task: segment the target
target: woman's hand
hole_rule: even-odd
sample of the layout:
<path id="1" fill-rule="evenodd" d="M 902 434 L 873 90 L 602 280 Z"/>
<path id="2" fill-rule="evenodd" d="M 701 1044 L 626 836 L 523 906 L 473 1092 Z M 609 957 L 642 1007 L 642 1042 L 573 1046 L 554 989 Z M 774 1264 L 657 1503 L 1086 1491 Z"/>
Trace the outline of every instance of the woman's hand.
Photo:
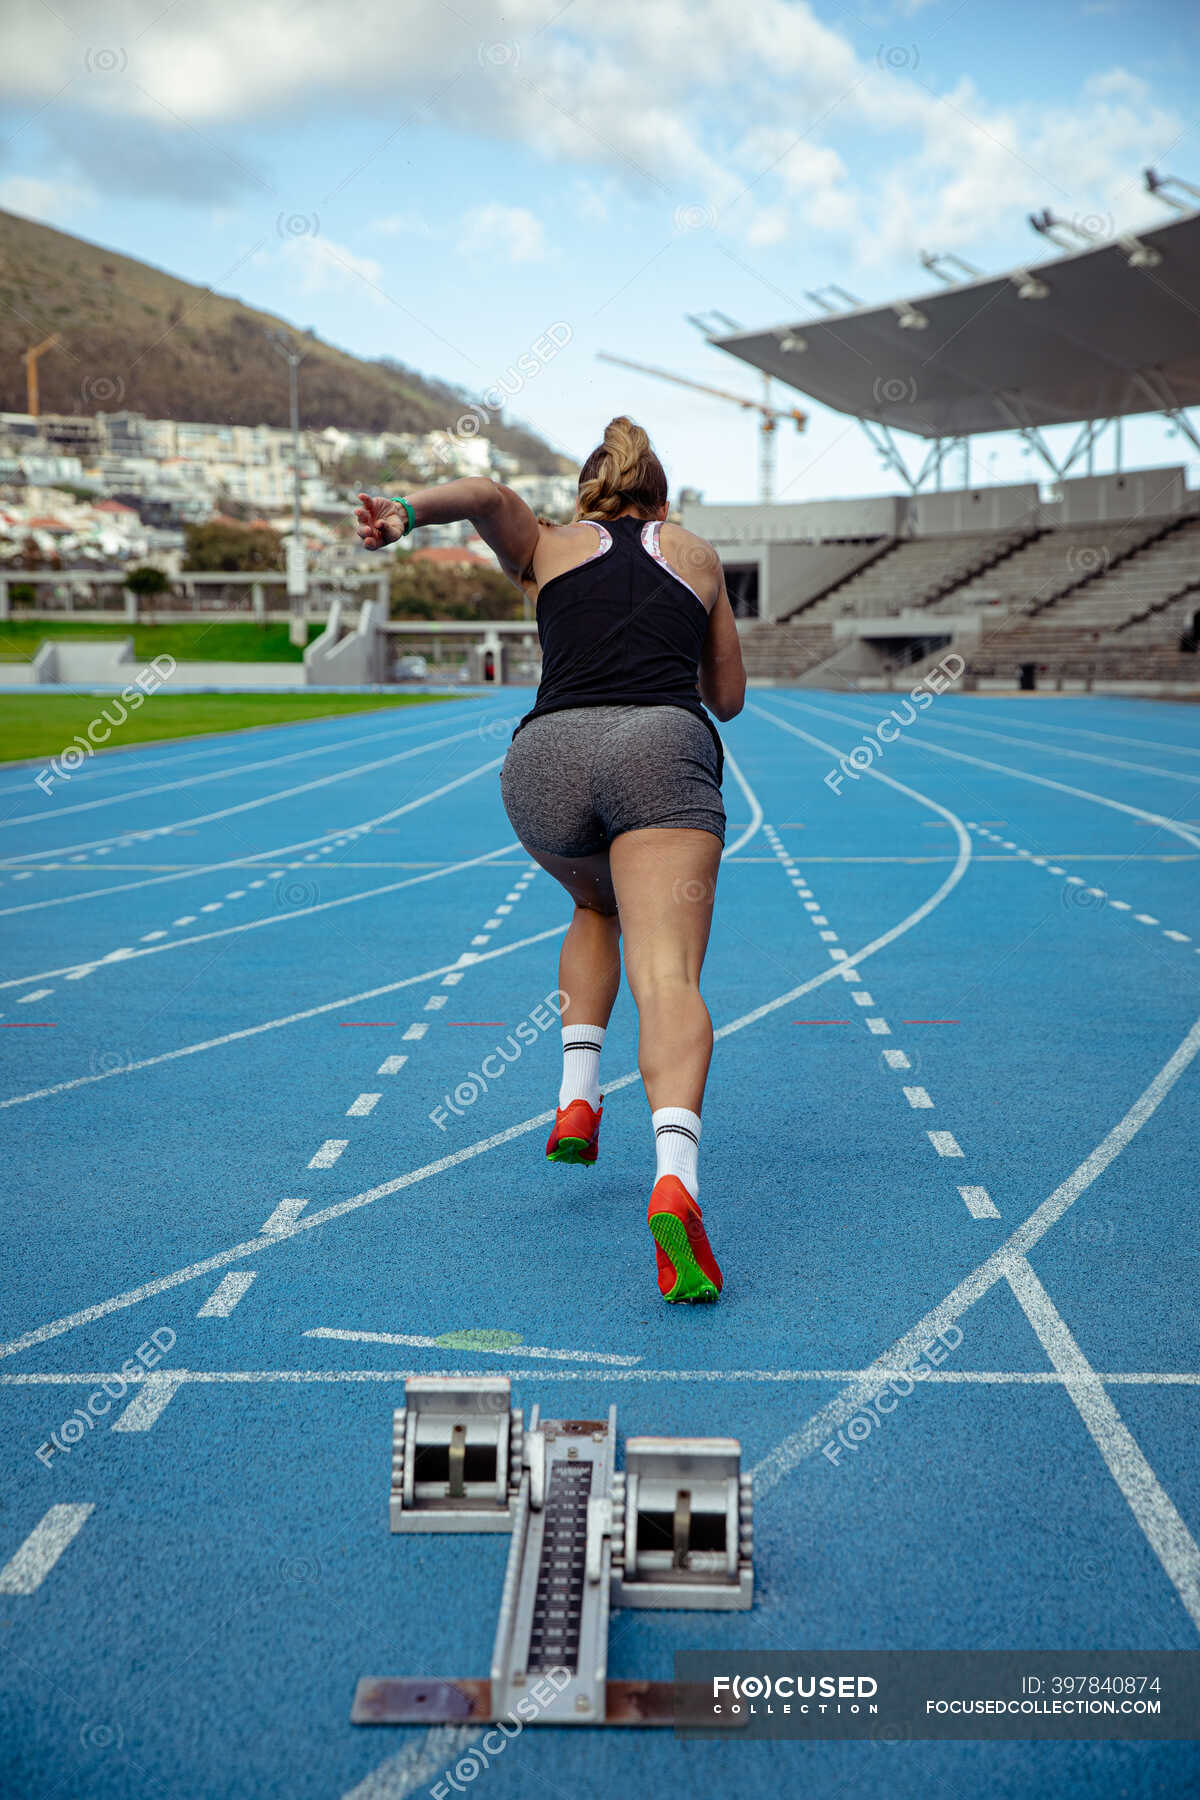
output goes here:
<path id="1" fill-rule="evenodd" d="M 373 497 L 361 492 L 358 497 L 362 505 L 356 509 L 356 529 L 365 549 L 373 551 L 396 542 L 404 535 L 407 520 L 401 508 L 392 500 L 380 497 Z"/>

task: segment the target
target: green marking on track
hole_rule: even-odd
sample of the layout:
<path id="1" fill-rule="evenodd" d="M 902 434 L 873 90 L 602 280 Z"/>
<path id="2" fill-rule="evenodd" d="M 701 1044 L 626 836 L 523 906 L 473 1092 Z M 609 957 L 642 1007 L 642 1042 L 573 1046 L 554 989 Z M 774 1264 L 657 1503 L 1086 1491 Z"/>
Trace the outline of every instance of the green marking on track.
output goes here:
<path id="1" fill-rule="evenodd" d="M 436 1339 L 437 1345 L 442 1348 L 472 1350 L 492 1350 L 499 1351 L 514 1348 L 522 1344 L 523 1339 L 520 1333 L 497 1329 L 464 1329 L 440 1334 Z"/>

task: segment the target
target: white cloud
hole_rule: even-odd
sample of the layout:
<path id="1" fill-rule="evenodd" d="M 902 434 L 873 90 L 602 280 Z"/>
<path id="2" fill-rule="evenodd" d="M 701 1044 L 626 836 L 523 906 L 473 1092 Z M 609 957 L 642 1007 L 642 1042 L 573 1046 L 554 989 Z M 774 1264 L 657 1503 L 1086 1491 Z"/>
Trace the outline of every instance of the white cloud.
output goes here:
<path id="1" fill-rule="evenodd" d="M 112 0 L 104 24 L 110 48 L 98 55 L 52 25 L 40 0 L 8 0 L 0 20 L 0 91 L 33 110 L 70 83 L 43 121 L 84 177 L 95 180 L 90 158 L 106 148 L 105 186 L 144 193 L 146 179 L 190 183 L 192 204 L 268 191 L 233 128 L 253 125 L 260 147 L 273 125 L 320 122 L 352 111 L 357 123 L 379 119 L 381 138 L 434 118 L 442 131 L 522 147 L 604 195 L 616 189 L 661 206 L 665 237 L 679 207 L 710 207 L 721 234 L 759 248 L 820 237 L 825 266 L 877 265 L 926 247 L 967 249 L 1011 235 L 1025 211 L 1048 204 L 1069 215 L 1109 214 L 1131 228 L 1156 215 L 1137 188 L 1137 171 L 1183 131 L 1185 122 L 1154 103 L 1146 83 L 1123 68 L 1062 76 L 1062 99 L 1051 105 L 995 101 L 982 85 L 935 78 L 913 44 L 858 54 L 847 35 L 816 16 L 807 0 L 654 0 L 649 41 L 645 0 L 609 0 L 603 9 L 571 5 L 547 22 L 545 0 L 480 0 L 472 21 L 450 8 L 360 0 L 352 33 L 341 29 L 334 7 L 314 4 L 280 17 L 280 0 L 192 0 L 145 23 L 143 0 Z M 462 252 L 533 263 L 547 255 L 541 222 L 521 205 L 483 204 L 462 221 Z M 362 44 L 399 36 L 404 56 L 363 56 Z M 415 235 L 420 223 L 399 212 L 378 227 L 384 234 Z M 306 281 L 331 282 L 335 274 L 302 248 Z M 156 136 L 181 164 L 144 153 Z"/>
<path id="2" fill-rule="evenodd" d="M 81 213 L 86 211 L 92 198 L 88 191 L 67 181 L 59 181 L 15 174 L 0 180 L 0 208 L 38 221 L 56 224 L 66 224 L 76 220 Z"/>
<path id="3" fill-rule="evenodd" d="M 384 277 L 379 263 L 321 235 L 303 234 L 287 239 L 279 253 L 302 293 L 353 292 L 361 297 L 368 296 L 379 302 L 387 299 L 382 290 Z"/>
<path id="4" fill-rule="evenodd" d="M 525 208 L 494 203 L 473 208 L 464 217 L 458 247 L 459 253 L 473 257 L 500 256 L 513 264 L 544 260 L 547 255 L 542 223 Z"/>

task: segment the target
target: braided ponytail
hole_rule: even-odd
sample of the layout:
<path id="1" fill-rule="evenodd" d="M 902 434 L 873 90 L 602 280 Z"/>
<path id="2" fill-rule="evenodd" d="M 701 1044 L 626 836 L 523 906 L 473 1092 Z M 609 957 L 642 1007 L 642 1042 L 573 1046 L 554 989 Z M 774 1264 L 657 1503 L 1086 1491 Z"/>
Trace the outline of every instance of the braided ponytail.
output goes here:
<path id="1" fill-rule="evenodd" d="M 580 471 L 576 519 L 612 519 L 630 506 L 648 517 L 657 511 L 667 500 L 667 485 L 665 473 L 645 431 L 622 414 L 611 420 L 605 430 L 603 442 L 589 456 Z"/>

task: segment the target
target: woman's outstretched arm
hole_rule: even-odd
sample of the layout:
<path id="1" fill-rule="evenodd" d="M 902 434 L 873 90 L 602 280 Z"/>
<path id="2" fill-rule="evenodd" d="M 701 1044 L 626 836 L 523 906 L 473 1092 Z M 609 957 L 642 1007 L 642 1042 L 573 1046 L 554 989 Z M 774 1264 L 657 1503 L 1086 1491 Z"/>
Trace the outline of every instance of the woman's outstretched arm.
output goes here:
<path id="1" fill-rule="evenodd" d="M 455 479 L 405 495 L 414 515 L 414 527 L 468 520 L 497 556 L 505 575 L 519 584 L 529 568 L 542 529 L 530 507 L 513 489 L 486 478 Z M 404 510 L 395 500 L 360 494 L 356 529 L 365 548 L 372 551 L 394 543 L 403 535 L 407 520 Z"/>

